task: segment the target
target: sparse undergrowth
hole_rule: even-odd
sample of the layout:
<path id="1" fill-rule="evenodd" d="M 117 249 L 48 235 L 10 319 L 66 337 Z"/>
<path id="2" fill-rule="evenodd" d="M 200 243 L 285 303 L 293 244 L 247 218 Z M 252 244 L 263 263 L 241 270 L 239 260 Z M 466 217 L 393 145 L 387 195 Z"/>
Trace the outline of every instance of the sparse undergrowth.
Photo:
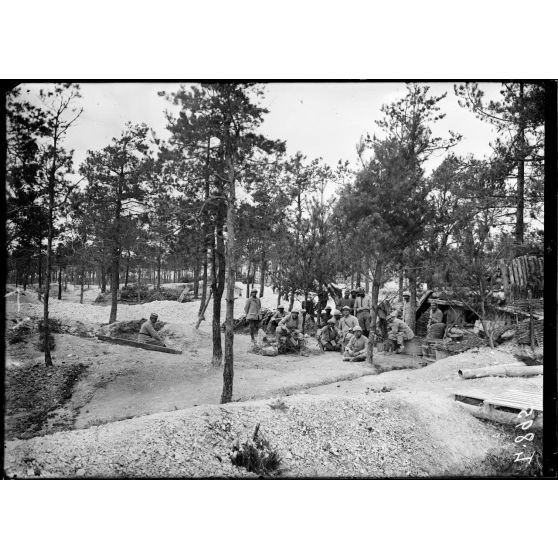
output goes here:
<path id="1" fill-rule="evenodd" d="M 514 439 L 519 435 L 525 435 L 526 432 L 507 426 L 501 426 L 505 433 L 510 436 L 511 443 L 503 447 L 496 448 L 489 451 L 484 459 L 480 464 L 482 469 L 490 476 L 506 477 L 538 477 L 542 476 L 542 435 L 540 432 L 534 432 L 533 440 L 525 448 L 519 444 L 513 444 Z M 521 460 L 521 458 L 528 458 L 532 456 L 531 460 Z M 519 456 L 520 461 L 516 461 Z"/>
<path id="2" fill-rule="evenodd" d="M 256 426 L 252 439 L 243 443 L 235 442 L 231 456 L 231 462 L 238 467 L 243 467 L 249 471 L 261 476 L 275 476 L 280 474 L 281 459 L 276 450 L 272 449 L 269 442 L 259 432 L 260 424 Z"/>
<path id="3" fill-rule="evenodd" d="M 5 436 L 8 440 L 16 438 L 28 438 L 47 433 L 43 431 L 49 417 L 71 397 L 74 384 L 87 368 L 82 364 L 46 366 L 42 364 L 35 364 L 22 367 L 7 368 L 5 388 L 6 400 L 5 423 Z M 70 426 L 61 423 L 53 425 L 61 429 L 66 429 Z"/>

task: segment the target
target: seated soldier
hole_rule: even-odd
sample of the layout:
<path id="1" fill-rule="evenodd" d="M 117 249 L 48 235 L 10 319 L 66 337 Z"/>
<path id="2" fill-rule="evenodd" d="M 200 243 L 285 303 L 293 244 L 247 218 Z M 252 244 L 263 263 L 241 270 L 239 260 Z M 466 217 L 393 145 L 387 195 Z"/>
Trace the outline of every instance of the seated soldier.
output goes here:
<path id="1" fill-rule="evenodd" d="M 284 337 L 287 346 L 300 347 L 300 341 L 303 337 L 302 328 L 302 317 L 300 311 L 297 309 L 293 309 L 290 314 L 287 314 L 280 322 L 276 329 L 276 335 L 279 341 L 281 337 Z"/>
<path id="2" fill-rule="evenodd" d="M 411 328 L 402 320 L 398 318 L 396 312 L 392 312 L 387 318 L 388 328 L 388 338 L 396 348 L 395 352 L 400 353 L 404 347 L 404 342 L 414 338 L 414 334 Z"/>
<path id="3" fill-rule="evenodd" d="M 352 309 L 347 305 L 342 308 L 342 315 L 339 321 L 338 326 L 341 332 L 341 341 L 343 350 L 352 336 L 354 327 L 359 325 L 358 319 L 350 313 Z"/>
<path id="4" fill-rule="evenodd" d="M 435 302 L 431 302 L 430 317 L 429 315 L 428 327 L 429 327 L 434 324 L 439 323 L 443 323 L 443 313 L 438 307 L 437 303 Z"/>
<path id="5" fill-rule="evenodd" d="M 322 329 L 317 337 L 318 342 L 324 351 L 340 351 L 340 334 L 336 326 L 336 322 L 334 318 L 331 318 L 328 322 L 326 326 Z"/>
<path id="6" fill-rule="evenodd" d="M 267 331 L 271 333 L 274 333 L 279 322 L 288 315 L 284 309 L 284 305 L 280 304 L 277 308 L 277 310 L 270 318 L 268 326 Z"/>
<path id="7" fill-rule="evenodd" d="M 339 330 L 339 325 L 340 319 L 342 314 L 340 310 L 336 309 L 332 311 L 332 317 L 335 321 L 336 326 Z"/>
<path id="8" fill-rule="evenodd" d="M 354 362 L 363 361 L 366 359 L 367 347 L 368 342 L 367 338 L 362 335 L 362 328 L 357 324 L 353 329 L 353 335 L 349 341 L 344 351 L 343 358 L 344 361 L 349 361 Z"/>
<path id="9" fill-rule="evenodd" d="M 162 339 L 154 328 L 154 324 L 158 321 L 158 314 L 152 313 L 148 321 L 144 322 L 141 327 L 138 336 L 138 342 L 147 344 L 151 344 L 161 346 L 165 347 L 165 345 Z"/>
<path id="10" fill-rule="evenodd" d="M 431 306 L 428 324 L 427 325 L 427 337 L 436 338 L 442 338 L 445 330 L 445 325 L 443 322 L 443 313 L 438 307 L 437 302 L 431 302 Z"/>

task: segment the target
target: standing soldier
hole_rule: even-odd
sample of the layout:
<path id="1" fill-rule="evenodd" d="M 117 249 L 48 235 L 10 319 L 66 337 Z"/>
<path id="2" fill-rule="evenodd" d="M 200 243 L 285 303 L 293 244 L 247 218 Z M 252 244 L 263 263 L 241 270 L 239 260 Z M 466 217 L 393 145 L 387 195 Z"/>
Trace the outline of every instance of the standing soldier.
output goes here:
<path id="1" fill-rule="evenodd" d="M 254 343 L 257 340 L 255 339 L 258 329 L 258 324 L 260 320 L 261 302 L 257 296 L 258 292 L 255 288 L 251 291 L 251 295 L 246 302 L 245 306 L 244 311 L 246 315 L 246 319 L 250 325 L 250 331 L 251 339 Z"/>
<path id="2" fill-rule="evenodd" d="M 352 311 L 352 309 L 354 305 L 354 298 L 351 298 L 351 291 L 347 288 L 344 293 L 344 297 L 341 299 L 339 303 L 339 307 L 343 308 L 344 306 L 348 306 Z"/>
<path id="3" fill-rule="evenodd" d="M 354 308 L 357 296 L 357 290 L 353 289 L 350 292 L 350 303 L 347 305 L 349 305 L 351 310 L 351 314 L 356 315 L 355 313 L 355 309 Z"/>
<path id="4" fill-rule="evenodd" d="M 360 287 L 358 291 L 358 295 L 355 301 L 354 309 L 356 317 L 358 318 L 359 324 L 365 336 L 368 336 L 370 329 L 371 317 L 370 313 L 371 307 L 371 298 L 365 292 L 364 288 Z"/>

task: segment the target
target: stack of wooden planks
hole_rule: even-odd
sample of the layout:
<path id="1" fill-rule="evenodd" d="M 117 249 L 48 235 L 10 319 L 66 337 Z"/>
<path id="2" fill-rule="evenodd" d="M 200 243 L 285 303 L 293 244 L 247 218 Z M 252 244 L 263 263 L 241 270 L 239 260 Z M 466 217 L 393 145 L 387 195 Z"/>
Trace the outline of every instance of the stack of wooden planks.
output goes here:
<path id="1" fill-rule="evenodd" d="M 482 386 L 484 387 L 456 389 L 453 393 L 455 401 L 475 417 L 506 424 L 520 424 L 527 419 L 518 416 L 521 410 L 532 410 L 533 428 L 542 428 L 542 413 L 543 409 L 542 394 L 542 387 L 529 389 L 525 388 L 512 388 L 504 389 L 494 386 Z"/>

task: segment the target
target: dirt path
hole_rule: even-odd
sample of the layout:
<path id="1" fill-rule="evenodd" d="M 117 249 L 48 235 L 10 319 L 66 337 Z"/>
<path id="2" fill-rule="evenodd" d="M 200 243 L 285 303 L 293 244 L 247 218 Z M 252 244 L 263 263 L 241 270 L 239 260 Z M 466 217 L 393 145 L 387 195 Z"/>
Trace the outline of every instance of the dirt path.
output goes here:
<path id="1" fill-rule="evenodd" d="M 183 355 L 168 355 L 163 353 L 149 352 L 141 353 L 131 348 L 108 345 L 99 346 L 97 342 L 90 342 L 113 365 L 116 357 L 125 364 L 110 381 L 107 375 L 98 379 L 104 361 L 95 364 L 92 369 L 98 371 L 76 387 L 76 398 L 91 389 L 95 390 L 94 394 L 80 410 L 75 423 L 76 429 L 130 417 L 209 404 L 219 403 L 222 387 L 222 367 L 214 368 L 210 365 L 211 355 L 209 342 L 199 342 L 197 348 L 186 349 Z M 324 353 L 304 357 L 296 355 L 286 355 L 273 358 L 265 357 L 249 352 L 251 344 L 248 336 L 236 335 L 235 340 L 235 360 L 234 401 L 240 401 L 292 394 L 310 387 L 358 377 L 376 372 L 364 363 L 344 363 L 338 353 Z"/>

